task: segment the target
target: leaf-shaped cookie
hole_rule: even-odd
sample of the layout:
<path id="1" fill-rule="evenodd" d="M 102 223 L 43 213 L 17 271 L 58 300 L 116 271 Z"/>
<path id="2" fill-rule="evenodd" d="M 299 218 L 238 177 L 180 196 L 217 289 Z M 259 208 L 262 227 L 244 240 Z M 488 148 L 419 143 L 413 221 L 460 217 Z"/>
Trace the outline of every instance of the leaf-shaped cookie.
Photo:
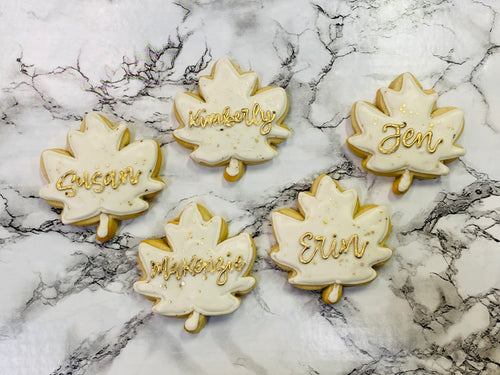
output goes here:
<path id="1" fill-rule="evenodd" d="M 203 206 L 191 203 L 184 210 L 178 219 L 165 225 L 166 238 L 142 241 L 139 247 L 138 258 L 144 276 L 134 284 L 134 290 L 154 300 L 153 311 L 161 315 L 186 318 L 184 329 L 191 333 L 197 333 L 202 329 L 206 321 L 206 316 L 230 314 L 240 306 L 240 298 L 235 294 L 246 294 L 257 284 L 255 278 L 249 275 L 255 256 L 255 247 L 252 239 L 246 232 L 227 239 L 227 225 L 221 217 L 211 215 Z"/>
<path id="2" fill-rule="evenodd" d="M 360 207 L 356 192 L 352 190 L 342 191 L 330 177 L 321 174 L 315 181 L 310 192 L 300 192 L 298 198 L 299 212 L 289 209 L 275 211 L 272 215 L 272 227 L 277 243 L 271 251 L 271 257 L 277 265 L 289 272 L 289 282 L 296 287 L 310 290 L 323 289 L 323 300 L 327 303 L 335 303 L 341 298 L 342 286 L 354 286 L 369 283 L 378 275 L 372 267 L 385 263 L 392 255 L 392 250 L 385 246 L 384 242 L 390 231 L 390 220 L 385 207 L 372 205 Z"/>
<path id="3" fill-rule="evenodd" d="M 89 225 L 99 222 L 96 239 L 105 241 L 112 237 L 116 230 L 116 220 L 130 219 L 139 215 L 149 208 L 149 203 L 142 198 L 152 197 L 164 187 L 163 181 L 156 176 L 161 165 L 161 153 L 158 143 L 153 140 L 141 140 L 129 144 L 130 138 L 129 131 L 123 123 L 115 126 L 103 116 L 97 113 L 90 113 L 85 116 L 79 131 L 69 131 L 67 139 L 67 150 L 59 149 L 45 150 L 41 156 L 41 169 L 48 182 L 40 191 L 40 196 L 53 206 L 62 209 L 61 220 L 64 224 Z"/>
<path id="4" fill-rule="evenodd" d="M 347 139 L 347 143 L 356 154 L 364 159 L 362 165 L 373 173 L 397 177 L 392 187 L 395 194 L 404 194 L 409 188 L 414 176 L 421 179 L 433 178 L 448 173 L 449 169 L 445 164 L 465 154 L 465 150 L 454 143 L 462 133 L 464 122 L 463 110 L 452 107 L 436 108 L 437 94 L 432 90 L 423 90 L 419 82 L 409 73 L 404 73 L 395 79 L 389 86 L 378 90 L 376 100 L 376 106 L 366 102 L 358 102 L 354 104 L 351 114 L 351 121 L 355 134 Z"/>
<path id="5" fill-rule="evenodd" d="M 289 136 L 290 131 L 282 122 L 288 110 L 288 101 L 285 91 L 278 87 L 265 87 L 258 90 L 258 80 L 256 72 L 243 72 L 226 58 L 222 58 L 214 66 L 210 76 L 200 76 L 198 88 L 199 95 L 188 93 L 179 93 L 174 99 L 174 110 L 180 125 L 173 133 L 174 137 L 181 145 L 194 150 L 191 154 L 191 158 L 198 163 L 209 166 L 218 166 L 227 165 L 223 176 L 229 181 L 235 181 L 242 177 L 245 164 L 258 164 L 269 160 L 277 155 L 277 151 L 273 145 L 282 141 Z"/>

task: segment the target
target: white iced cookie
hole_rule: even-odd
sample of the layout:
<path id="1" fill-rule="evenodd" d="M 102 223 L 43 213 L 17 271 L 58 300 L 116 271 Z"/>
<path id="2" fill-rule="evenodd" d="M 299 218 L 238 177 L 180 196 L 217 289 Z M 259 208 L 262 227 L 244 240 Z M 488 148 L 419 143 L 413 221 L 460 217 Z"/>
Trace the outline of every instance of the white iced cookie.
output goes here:
<path id="1" fill-rule="evenodd" d="M 240 306 L 240 298 L 236 296 L 249 292 L 256 284 L 255 278 L 249 275 L 255 256 L 255 245 L 249 234 L 243 233 L 227 239 L 227 225 L 221 217 L 212 215 L 202 206 L 191 202 L 176 220 L 167 224 L 165 228 L 166 235 L 165 239 L 154 239 L 141 242 L 138 253 L 139 264 L 143 272 L 143 277 L 134 284 L 134 290 L 155 301 L 152 309 L 156 313 L 167 316 L 186 318 L 184 329 L 191 333 L 197 333 L 203 328 L 207 316 L 223 315 L 233 313 Z"/>
<path id="2" fill-rule="evenodd" d="M 129 144 L 130 138 L 129 131 L 125 125 L 121 124 L 115 126 L 103 116 L 97 113 L 89 113 L 84 118 L 80 130 L 70 131 L 67 137 L 67 150 L 61 149 L 45 150 L 41 156 L 41 169 L 48 182 L 40 191 L 40 196 L 53 206 L 62 209 L 61 220 L 64 224 L 87 225 L 99 223 L 97 230 L 97 239 L 104 242 L 114 236 L 117 225 L 116 220 L 130 219 L 139 215 L 149 208 L 149 203 L 142 198 L 151 197 L 164 188 L 163 180 L 156 177 L 161 165 L 161 152 L 158 143 L 153 140 L 141 140 Z"/>
<path id="3" fill-rule="evenodd" d="M 227 166 L 224 173 L 225 180 L 235 181 L 241 178 L 244 172 L 244 164 L 258 164 L 269 160 L 277 155 L 277 150 L 273 145 L 282 141 L 289 136 L 290 131 L 282 122 L 288 110 L 288 100 L 284 89 L 277 87 L 258 88 L 258 80 L 256 72 L 243 72 L 226 58 L 222 58 L 214 65 L 211 76 L 200 76 L 198 87 L 199 95 L 188 93 L 179 93 L 174 99 L 174 111 L 180 125 L 173 133 L 174 137 L 182 146 L 192 149 L 191 158 L 198 163 L 208 166 Z"/>
<path id="4" fill-rule="evenodd" d="M 375 174 L 397 177 L 392 187 L 395 194 L 403 194 L 408 190 L 414 177 L 422 179 L 434 178 L 449 173 L 449 168 L 443 163 L 448 163 L 465 154 L 465 150 L 455 144 L 462 132 L 464 124 L 464 114 L 462 110 L 452 107 L 436 108 L 437 94 L 432 90 L 424 90 L 414 76 L 409 73 L 404 73 L 396 78 L 389 86 L 378 90 L 376 98 L 376 105 L 361 101 L 354 104 L 351 113 L 351 122 L 355 134 L 347 139 L 348 144 L 355 154 L 363 158 L 362 165 Z"/>
<path id="5" fill-rule="evenodd" d="M 308 290 L 324 289 L 322 294 L 324 302 L 331 304 L 338 302 L 342 294 L 343 286 L 356 286 L 369 283 L 377 277 L 377 273 L 372 267 L 385 263 L 392 255 L 392 250 L 385 246 L 384 242 L 390 231 L 390 219 L 385 207 L 372 205 L 360 207 L 356 192 L 353 189 L 342 191 L 333 179 L 325 175 L 321 175 L 315 181 L 310 192 L 300 192 L 298 198 L 298 207 L 300 212 L 290 209 L 279 210 L 272 213 L 272 227 L 277 243 L 272 249 L 270 255 L 278 266 L 289 272 L 288 281 L 296 287 Z"/>

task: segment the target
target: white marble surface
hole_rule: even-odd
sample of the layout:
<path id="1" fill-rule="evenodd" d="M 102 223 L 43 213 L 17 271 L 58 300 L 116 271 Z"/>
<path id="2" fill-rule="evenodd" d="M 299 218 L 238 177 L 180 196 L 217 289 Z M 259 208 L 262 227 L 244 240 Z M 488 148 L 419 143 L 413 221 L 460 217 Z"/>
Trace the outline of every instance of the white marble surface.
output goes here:
<path id="1" fill-rule="evenodd" d="M 500 103 L 500 3 L 494 0 L 416 1 L 248 1 L 232 8 L 231 2 L 98 1 L 2 1 L 0 18 L 0 374 L 374 374 L 500 374 L 499 315 L 500 168 L 498 162 Z M 38 159 L 43 149 L 65 146 L 66 131 L 77 128 L 84 114 L 94 109 L 108 114 L 114 120 L 127 120 L 135 137 L 158 139 L 166 160 L 160 173 L 169 186 L 153 200 L 152 210 L 137 219 L 121 223 L 114 239 L 102 245 L 95 240 L 95 227 L 63 226 L 53 208 L 37 196 L 43 181 Z M 394 228 L 386 243 L 395 250 L 393 258 L 379 269 L 379 277 L 369 286 L 347 289 L 338 305 L 323 304 L 320 293 L 293 288 L 267 255 L 273 242 L 269 219 L 270 210 L 286 207 L 295 208 L 297 192 L 307 189 L 321 172 L 338 179 L 344 188 L 356 187 L 362 202 L 389 205 Z M 181 320 L 152 315 L 150 301 L 131 290 L 140 273 L 135 257 L 140 240 L 161 236 L 165 222 L 174 218 L 194 199 L 228 220 L 230 234 L 246 231 L 256 239 L 257 257 L 253 272 L 259 283 L 233 315 L 212 318 L 199 335 L 184 332 Z M 231 184 L 222 179 L 222 168 L 204 168 L 189 160 L 189 152 L 174 141 L 173 96 L 180 91 L 194 91 L 199 73 L 207 73 L 215 60 L 228 55 L 245 70 L 257 70 L 261 83 L 285 87 L 291 102 L 286 122 L 294 134 L 279 146 L 280 156 L 264 165 L 249 167 L 241 181 Z M 412 71 L 424 86 L 439 92 L 438 106 L 456 106 L 465 109 L 466 127 L 460 143 L 469 153 L 451 164 L 451 173 L 436 180 L 415 181 L 406 196 L 394 196 L 391 191 L 392 179 L 368 174 L 344 142 L 351 132 L 349 116 L 352 103 L 358 99 L 373 101 L 376 91 L 404 71 Z"/>

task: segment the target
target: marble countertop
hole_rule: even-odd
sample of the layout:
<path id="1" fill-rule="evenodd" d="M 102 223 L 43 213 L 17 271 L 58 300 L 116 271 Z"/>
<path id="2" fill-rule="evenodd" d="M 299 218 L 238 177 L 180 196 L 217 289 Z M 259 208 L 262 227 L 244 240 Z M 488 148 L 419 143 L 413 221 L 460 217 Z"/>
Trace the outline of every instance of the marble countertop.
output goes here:
<path id="1" fill-rule="evenodd" d="M 200 1 L 56 1 L 46 2 L 8 0 L 0 8 L 0 283 L 0 374 L 284 374 L 500 374 L 499 317 L 500 168 L 498 163 L 500 103 L 500 3 L 494 0 L 416 1 L 248 1 L 233 7 L 232 2 Z M 38 162 L 43 149 L 64 147 L 67 130 L 77 129 L 85 113 L 93 110 L 105 113 L 114 121 L 127 121 L 135 138 L 153 138 L 159 141 L 165 161 L 159 175 L 168 183 L 145 215 L 121 223 L 114 238 L 104 244 L 95 240 L 95 227 L 63 226 L 56 211 L 37 195 L 44 181 Z M 346 289 L 342 300 L 333 306 L 323 303 L 320 291 L 304 291 L 288 285 L 285 272 L 277 268 L 267 255 L 274 242 L 270 225 L 271 210 L 296 206 L 297 192 L 308 190 L 316 177 L 325 172 L 346 188 L 356 188 L 362 202 L 388 205 L 394 223 L 387 244 L 395 250 L 392 260 L 378 268 L 379 277 L 368 286 Z M 163 228 L 193 199 L 227 220 L 230 236 L 244 231 L 254 237 L 258 255 L 252 272 L 259 282 L 233 315 L 211 318 L 199 335 L 185 333 L 182 321 L 152 314 L 150 301 L 133 291 L 132 285 L 141 275 L 137 262 L 137 246 L 141 240 L 163 236 Z M 188 151 L 175 142 L 171 133 L 178 126 L 173 113 L 173 96 L 180 91 L 195 91 L 198 74 L 208 72 L 215 61 L 226 55 L 244 69 L 257 71 L 261 84 L 285 87 L 291 106 L 285 123 L 293 130 L 290 138 L 278 146 L 280 155 L 269 163 L 248 167 L 243 179 L 233 185 L 222 178 L 223 168 L 205 168 L 191 161 Z M 373 101 L 377 89 L 388 85 L 398 74 L 410 70 L 426 88 L 433 88 L 439 95 L 438 105 L 464 108 L 466 128 L 458 143 L 467 149 L 467 154 L 450 164 L 450 174 L 433 180 L 415 181 L 406 196 L 395 196 L 391 191 L 392 179 L 369 174 L 344 142 L 351 133 L 350 108 L 356 100 Z"/>

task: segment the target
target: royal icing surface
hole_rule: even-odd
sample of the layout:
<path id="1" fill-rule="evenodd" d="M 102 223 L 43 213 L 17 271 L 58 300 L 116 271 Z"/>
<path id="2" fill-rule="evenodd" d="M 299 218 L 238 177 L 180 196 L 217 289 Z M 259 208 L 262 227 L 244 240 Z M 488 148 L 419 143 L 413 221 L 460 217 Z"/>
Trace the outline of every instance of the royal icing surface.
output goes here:
<path id="1" fill-rule="evenodd" d="M 159 314 L 169 316 L 189 316 L 185 324 L 185 329 L 191 332 L 196 330 L 201 316 L 230 314 L 240 306 L 240 299 L 233 295 L 246 293 L 255 286 L 256 280 L 248 274 L 254 261 L 255 249 L 251 238 L 246 232 L 227 239 L 221 238 L 222 217 L 214 216 L 208 221 L 204 220 L 196 204 L 191 202 L 182 212 L 178 224 L 172 223 L 167 224 L 165 230 L 169 247 L 162 247 L 153 242 L 143 241 L 139 247 L 139 258 L 145 276 L 134 284 L 134 289 L 141 294 L 157 299 L 152 310 Z"/>
<path id="2" fill-rule="evenodd" d="M 101 223 L 98 230 L 98 237 L 107 237 L 108 214 L 118 217 L 137 214 L 146 210 L 150 205 L 140 197 L 160 191 L 165 186 L 162 181 L 151 176 L 157 167 L 159 147 L 154 140 L 143 140 L 134 142 L 120 149 L 120 145 L 127 128 L 123 123 L 112 129 L 106 119 L 97 113 L 89 113 L 84 118 L 85 130 L 70 131 L 68 135 L 69 154 L 63 150 L 47 150 L 42 153 L 41 161 L 44 172 L 49 183 L 41 189 L 40 196 L 47 200 L 63 203 L 61 218 L 63 223 L 76 223 L 99 215 Z"/>
<path id="3" fill-rule="evenodd" d="M 438 94 L 424 92 L 414 77 L 408 73 L 404 73 L 401 90 L 397 91 L 389 88 L 383 88 L 379 92 L 389 114 L 386 114 L 376 107 L 366 102 L 356 102 L 353 111 L 354 122 L 359 128 L 356 134 L 347 139 L 350 146 L 370 155 L 365 161 L 366 168 L 372 171 L 382 173 L 401 173 L 410 172 L 425 175 L 439 175 L 448 174 L 449 168 L 441 161 L 449 161 L 465 154 L 465 150 L 453 143 L 458 139 L 464 125 L 464 112 L 460 109 L 454 108 L 437 116 L 433 114 Z M 401 192 L 406 191 L 412 181 L 407 174 L 399 181 L 407 185 L 407 189 L 397 188 Z"/>
<path id="4" fill-rule="evenodd" d="M 305 215 L 304 220 L 299 220 L 279 211 L 272 213 L 272 224 L 278 247 L 271 252 L 271 257 L 278 265 L 293 270 L 289 278 L 290 284 L 313 289 L 321 289 L 327 286 L 332 286 L 332 297 L 328 300 L 334 304 L 340 285 L 360 285 L 371 281 L 378 275 L 372 267 L 391 258 L 392 250 L 382 245 L 390 227 L 390 220 L 385 207 L 378 206 L 368 209 L 355 217 L 357 204 L 357 193 L 353 190 L 341 191 L 333 180 L 327 176 L 320 176 L 320 181 L 314 196 L 307 192 L 300 192 L 298 198 L 299 204 Z"/>
<path id="5" fill-rule="evenodd" d="M 281 122 L 286 114 L 288 103 L 285 91 L 278 87 L 265 88 L 255 91 L 258 86 L 258 78 L 255 72 L 240 73 L 227 58 L 223 58 L 216 63 L 212 77 L 202 76 L 199 80 L 199 90 L 200 96 L 188 93 L 181 93 L 176 96 L 174 102 L 176 114 L 181 123 L 180 127 L 174 131 L 174 137 L 178 140 L 192 145 L 196 148 L 191 154 L 191 158 L 197 162 L 211 166 L 216 166 L 229 162 L 228 175 L 235 176 L 239 173 L 237 160 L 252 163 L 264 162 L 276 156 L 277 152 L 269 141 L 286 139 L 291 132 Z"/>

